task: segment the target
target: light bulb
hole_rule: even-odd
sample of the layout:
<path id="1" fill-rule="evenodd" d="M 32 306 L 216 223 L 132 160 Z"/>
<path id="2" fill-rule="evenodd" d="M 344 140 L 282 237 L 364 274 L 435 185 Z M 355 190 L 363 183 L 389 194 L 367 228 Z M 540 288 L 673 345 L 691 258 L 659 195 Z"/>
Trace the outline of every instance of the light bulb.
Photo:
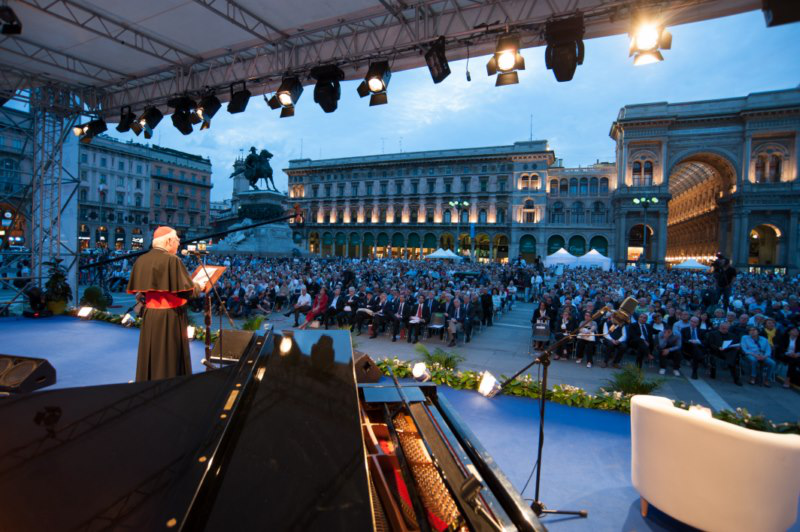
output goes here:
<path id="1" fill-rule="evenodd" d="M 501 52 L 497 59 L 497 69 L 503 72 L 507 72 L 513 70 L 516 62 L 516 54 L 514 50 L 508 50 Z"/>
<path id="2" fill-rule="evenodd" d="M 371 92 L 376 93 L 380 92 L 384 90 L 384 84 L 381 79 L 377 77 L 373 77 L 368 80 L 368 87 Z"/>

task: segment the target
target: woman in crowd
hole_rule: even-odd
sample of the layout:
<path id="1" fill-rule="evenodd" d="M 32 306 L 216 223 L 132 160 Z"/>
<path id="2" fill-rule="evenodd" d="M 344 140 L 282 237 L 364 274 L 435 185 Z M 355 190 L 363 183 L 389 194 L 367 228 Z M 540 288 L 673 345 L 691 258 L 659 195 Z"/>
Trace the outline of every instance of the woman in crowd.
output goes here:
<path id="1" fill-rule="evenodd" d="M 597 322 L 591 319 L 591 313 L 585 312 L 583 316 L 583 322 L 581 325 L 580 331 L 577 337 L 576 356 L 577 358 L 576 363 L 581 364 L 585 356 L 587 362 L 586 367 L 591 369 L 595 352 L 597 328 Z"/>
<path id="2" fill-rule="evenodd" d="M 325 287 L 321 287 L 315 298 L 311 310 L 306 314 L 305 321 L 299 328 L 304 329 L 308 328 L 311 323 L 315 320 L 317 316 L 321 316 L 327 308 L 328 304 L 328 299 Z"/>

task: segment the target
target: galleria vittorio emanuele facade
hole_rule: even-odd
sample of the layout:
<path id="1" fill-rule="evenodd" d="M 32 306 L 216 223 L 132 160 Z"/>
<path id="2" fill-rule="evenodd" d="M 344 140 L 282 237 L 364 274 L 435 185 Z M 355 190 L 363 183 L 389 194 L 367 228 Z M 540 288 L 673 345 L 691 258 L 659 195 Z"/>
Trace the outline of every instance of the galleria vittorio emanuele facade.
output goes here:
<path id="1" fill-rule="evenodd" d="M 483 260 L 535 259 L 565 248 L 576 256 L 594 249 L 612 258 L 619 267 L 639 259 L 658 266 L 690 258 L 706 261 L 721 250 L 740 268 L 798 271 L 800 199 L 797 141 L 800 131 L 800 88 L 726 99 L 672 104 L 664 102 L 624 106 L 609 131 L 616 144 L 616 162 L 602 162 L 586 167 L 566 168 L 545 140 L 523 141 L 511 145 L 318 160 L 291 160 L 288 168 L 290 201 L 299 202 L 306 212 L 306 225 L 295 229 L 295 242 L 314 255 L 359 257 L 419 257 L 440 247 Z"/>

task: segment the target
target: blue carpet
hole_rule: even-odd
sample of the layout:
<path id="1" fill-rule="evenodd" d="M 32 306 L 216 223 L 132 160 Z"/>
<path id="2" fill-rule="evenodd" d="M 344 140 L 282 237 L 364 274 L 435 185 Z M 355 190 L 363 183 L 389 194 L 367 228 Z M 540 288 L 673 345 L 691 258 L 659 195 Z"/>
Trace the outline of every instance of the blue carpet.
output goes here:
<path id="1" fill-rule="evenodd" d="M 540 496 L 549 509 L 588 510 L 588 518 L 545 516 L 542 522 L 553 532 L 588 531 L 685 531 L 693 530 L 652 507 L 646 519 L 640 516 L 638 494 L 631 485 L 630 458 L 630 418 L 627 414 L 569 407 L 548 402 L 546 413 L 545 438 Z M 84 321 L 66 316 L 39 320 L 0 318 L 0 353 L 47 358 L 57 370 L 57 388 L 126 382 L 134 379 L 139 331 L 97 321 Z M 538 437 L 538 402 L 528 399 L 504 396 L 487 399 L 472 391 L 459 391 L 440 386 L 439 391 L 447 398 L 517 489 L 522 490 L 535 460 Z M 192 366 L 195 372 L 202 371 L 203 343 L 191 342 Z M 522 495 L 530 500 L 534 494 L 534 478 Z M 800 532 L 800 523 L 796 523 L 789 531 Z"/>

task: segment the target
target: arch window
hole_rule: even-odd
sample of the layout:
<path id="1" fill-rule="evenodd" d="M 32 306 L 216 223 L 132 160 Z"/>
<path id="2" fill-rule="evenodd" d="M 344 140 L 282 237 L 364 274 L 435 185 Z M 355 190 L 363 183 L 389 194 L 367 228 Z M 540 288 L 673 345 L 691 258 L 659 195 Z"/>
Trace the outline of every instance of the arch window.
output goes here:
<path id="1" fill-rule="evenodd" d="M 768 178 L 769 182 L 779 182 L 781 177 L 781 157 L 778 155 L 772 154 L 769 159 L 768 174 Z"/>
<path id="2" fill-rule="evenodd" d="M 600 195 L 608 195 L 609 191 L 609 179 L 604 177 L 600 179 Z"/>
<path id="3" fill-rule="evenodd" d="M 593 203 L 591 214 L 591 224 L 602 224 L 607 223 L 607 212 L 604 204 L 600 201 Z"/>
<path id="4" fill-rule="evenodd" d="M 529 199 L 524 202 L 523 206 L 522 215 L 522 223 L 535 223 L 535 205 L 533 200 Z"/>
<path id="5" fill-rule="evenodd" d="M 559 191 L 559 183 L 557 179 L 554 179 L 550 180 L 550 194 L 554 196 L 557 196 Z"/>
<path id="6" fill-rule="evenodd" d="M 571 209 L 571 213 L 572 223 L 581 224 L 585 222 L 585 210 L 583 202 L 578 201 L 573 203 Z"/>
<path id="7" fill-rule="evenodd" d="M 761 183 L 765 182 L 765 174 L 766 158 L 762 156 L 758 156 L 756 160 L 755 169 L 755 179 L 756 183 Z"/>
<path id="8" fill-rule="evenodd" d="M 639 186 L 642 178 L 642 166 L 641 162 L 637 161 L 633 163 L 632 174 L 632 180 L 633 186 Z"/>
<path id="9" fill-rule="evenodd" d="M 580 188 L 579 192 L 581 196 L 585 196 L 588 195 L 588 178 L 585 178 L 585 177 L 580 179 Z"/>
<path id="10" fill-rule="evenodd" d="M 487 211 L 484 209 L 479 210 L 478 223 L 482 224 L 486 224 L 487 222 Z"/>
<path id="11" fill-rule="evenodd" d="M 593 196 L 597 196 L 599 190 L 598 185 L 599 187 L 599 182 L 597 178 L 593 176 L 590 180 L 589 189 L 589 194 Z"/>
<path id="12" fill-rule="evenodd" d="M 468 224 L 469 222 L 469 210 L 463 209 L 460 214 L 461 223 L 464 224 Z"/>
<path id="13" fill-rule="evenodd" d="M 569 192 L 569 187 L 567 179 L 561 179 L 560 181 L 560 185 L 559 192 L 561 196 L 567 196 Z"/>
<path id="14" fill-rule="evenodd" d="M 527 174 L 524 174 L 520 176 L 519 183 L 519 189 L 522 190 L 527 190 L 529 187 L 529 178 Z"/>
<path id="15" fill-rule="evenodd" d="M 504 224 L 505 223 L 506 211 L 504 207 L 501 208 L 499 207 L 496 212 L 496 223 L 500 224 Z"/>
<path id="16" fill-rule="evenodd" d="M 644 164 L 643 186 L 651 186 L 653 178 L 653 163 L 650 161 L 646 161 Z"/>
<path id="17" fill-rule="evenodd" d="M 443 214 L 443 223 L 448 224 L 452 223 L 451 222 L 451 217 L 452 215 L 450 210 L 445 210 Z"/>
<path id="18" fill-rule="evenodd" d="M 554 203 L 552 207 L 551 214 L 550 212 L 551 223 L 564 223 L 565 214 L 564 213 L 564 204 L 560 201 Z"/>
<path id="19" fill-rule="evenodd" d="M 539 188 L 539 176 L 536 174 L 532 174 L 530 177 L 529 185 L 529 189 L 532 190 L 538 190 Z"/>
<path id="20" fill-rule="evenodd" d="M 569 194 L 572 196 L 577 196 L 578 194 L 578 179 L 576 178 L 571 178 L 569 184 Z"/>

